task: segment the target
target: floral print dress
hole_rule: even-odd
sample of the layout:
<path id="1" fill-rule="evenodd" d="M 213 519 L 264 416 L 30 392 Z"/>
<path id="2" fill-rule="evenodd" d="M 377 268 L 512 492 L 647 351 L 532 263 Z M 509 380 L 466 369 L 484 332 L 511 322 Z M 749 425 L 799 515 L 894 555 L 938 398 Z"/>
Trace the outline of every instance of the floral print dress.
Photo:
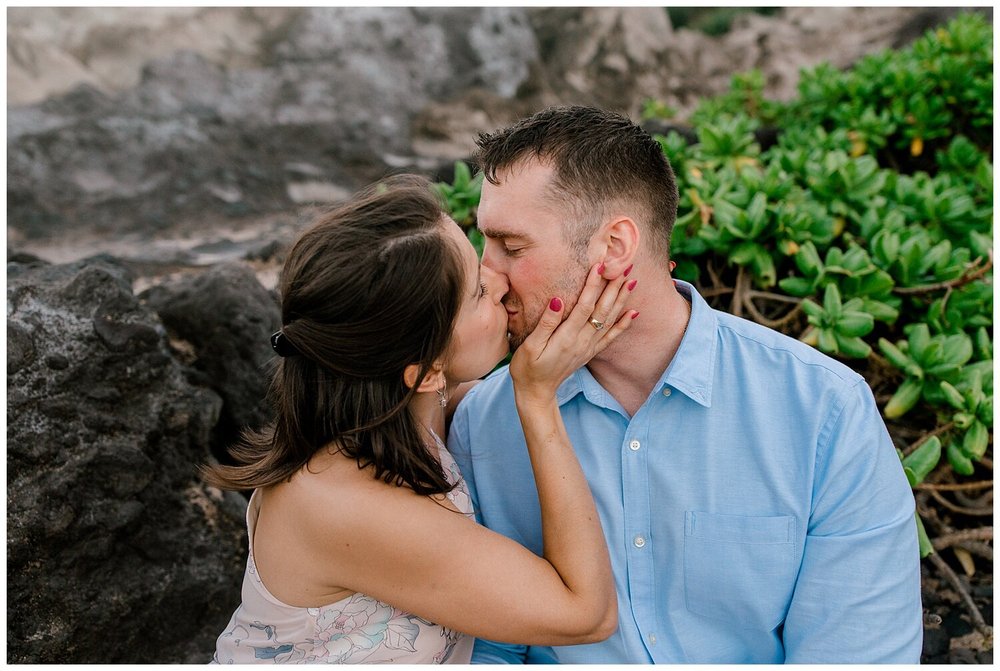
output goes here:
<path id="1" fill-rule="evenodd" d="M 248 504 L 247 523 L 250 548 L 242 590 L 242 603 L 233 615 L 227 628 L 218 638 L 213 663 L 349 663 L 446 663 L 469 664 L 474 638 L 440 626 L 361 593 L 356 593 L 330 605 L 314 608 L 293 607 L 283 603 L 269 592 L 257 574 L 253 550 L 254 531 L 259 512 L 259 498 L 255 491 Z M 436 435 L 442 468 L 450 481 L 459 483 L 447 496 L 460 512 L 471 515 L 473 510 L 467 487 L 453 459 Z"/>

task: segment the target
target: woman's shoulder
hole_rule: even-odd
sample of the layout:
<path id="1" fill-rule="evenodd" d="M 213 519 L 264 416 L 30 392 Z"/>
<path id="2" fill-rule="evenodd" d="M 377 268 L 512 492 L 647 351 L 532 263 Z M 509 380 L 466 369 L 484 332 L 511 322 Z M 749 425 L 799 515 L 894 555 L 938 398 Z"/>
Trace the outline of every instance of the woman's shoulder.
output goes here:
<path id="1" fill-rule="evenodd" d="M 363 496 L 378 491 L 372 466 L 361 466 L 358 460 L 347 455 L 334 446 L 330 446 L 319 451 L 287 481 L 274 488 L 277 495 L 280 491 L 280 498 L 286 500 L 294 505 L 313 510 L 327 510 L 336 509 L 343 505 L 348 505 L 359 496 Z"/>
<path id="2" fill-rule="evenodd" d="M 382 515 L 396 515 L 411 506 L 425 504 L 427 497 L 416 494 L 412 489 L 376 478 L 374 466 L 359 466 L 358 461 L 333 448 L 319 453 L 287 482 L 274 487 L 274 491 L 268 493 L 269 503 L 280 509 L 287 510 L 308 533 L 320 532 L 329 537 L 336 535 L 362 533 L 371 528 L 371 522 Z"/>

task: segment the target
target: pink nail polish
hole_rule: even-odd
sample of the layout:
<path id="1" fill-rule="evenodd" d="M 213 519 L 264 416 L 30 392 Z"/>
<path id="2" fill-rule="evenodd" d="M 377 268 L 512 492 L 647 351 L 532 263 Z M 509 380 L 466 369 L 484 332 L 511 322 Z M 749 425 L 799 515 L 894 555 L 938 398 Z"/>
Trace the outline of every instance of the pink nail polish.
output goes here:
<path id="1" fill-rule="evenodd" d="M 633 268 L 634 264 L 630 264 L 623 273 L 623 277 L 627 277 Z"/>
<path id="2" fill-rule="evenodd" d="M 630 291 L 634 290 L 634 289 L 637 284 L 637 280 L 631 280 L 627 285 L 627 289 Z"/>
<path id="3" fill-rule="evenodd" d="M 598 275 L 602 275 L 604 272 L 606 267 L 604 263 L 602 261 L 601 263 L 598 267 L 597 271 Z"/>
<path id="4" fill-rule="evenodd" d="M 634 313 L 631 318 L 634 319 L 638 317 L 639 316 L 639 312 L 638 311 Z"/>
<path id="5" fill-rule="evenodd" d="M 563 305 L 561 299 L 555 296 L 550 302 L 549 307 L 551 311 L 557 312 L 561 310 Z"/>

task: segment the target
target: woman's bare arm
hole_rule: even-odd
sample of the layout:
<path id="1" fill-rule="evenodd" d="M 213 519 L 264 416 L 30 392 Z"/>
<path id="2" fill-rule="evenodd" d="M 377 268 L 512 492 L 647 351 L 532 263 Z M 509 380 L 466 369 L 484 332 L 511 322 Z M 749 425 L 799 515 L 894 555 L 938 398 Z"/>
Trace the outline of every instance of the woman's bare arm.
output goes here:
<path id="1" fill-rule="evenodd" d="M 296 523 L 310 526 L 300 531 L 322 540 L 318 550 L 330 567 L 332 583 L 367 594 L 449 628 L 492 640 L 533 645 L 565 645 L 600 641 L 611 635 L 617 626 L 617 601 L 607 549 L 594 502 L 565 430 L 554 395 L 558 384 L 629 327 L 632 315 L 629 311 L 616 321 L 611 317 L 621 314 L 627 294 L 620 280 L 612 281 L 602 294 L 603 280 L 593 271 L 575 309 L 563 322 L 563 309 L 549 310 L 512 360 L 516 400 L 537 484 L 542 517 L 544 557 L 537 556 L 518 543 L 492 531 L 426 497 L 373 480 L 360 479 L 335 492 L 319 493 L 309 508 L 327 513 L 302 516 Z M 607 314 L 609 327 L 601 333 L 587 323 L 592 314 Z"/>

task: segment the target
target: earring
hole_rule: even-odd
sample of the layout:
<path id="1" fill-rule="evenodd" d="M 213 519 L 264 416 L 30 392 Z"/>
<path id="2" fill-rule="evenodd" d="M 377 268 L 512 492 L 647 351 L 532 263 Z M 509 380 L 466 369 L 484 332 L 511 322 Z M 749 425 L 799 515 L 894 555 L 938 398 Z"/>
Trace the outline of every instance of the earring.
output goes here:
<path id="1" fill-rule="evenodd" d="M 448 401 L 448 395 L 446 391 L 446 386 L 443 386 L 439 388 L 438 387 L 437 392 L 439 405 L 443 408 L 447 407 Z"/>

